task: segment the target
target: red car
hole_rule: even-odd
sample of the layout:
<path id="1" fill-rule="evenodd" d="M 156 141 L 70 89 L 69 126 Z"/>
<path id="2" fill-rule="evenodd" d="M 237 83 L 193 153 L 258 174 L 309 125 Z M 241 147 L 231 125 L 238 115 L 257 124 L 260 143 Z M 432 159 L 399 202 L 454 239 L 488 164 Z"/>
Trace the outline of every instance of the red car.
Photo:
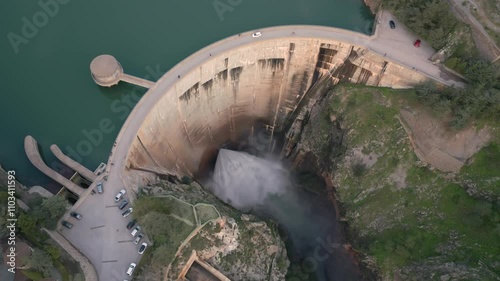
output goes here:
<path id="1" fill-rule="evenodd" d="M 414 43 L 414 47 L 420 47 L 421 40 L 419 39 L 417 39 Z"/>

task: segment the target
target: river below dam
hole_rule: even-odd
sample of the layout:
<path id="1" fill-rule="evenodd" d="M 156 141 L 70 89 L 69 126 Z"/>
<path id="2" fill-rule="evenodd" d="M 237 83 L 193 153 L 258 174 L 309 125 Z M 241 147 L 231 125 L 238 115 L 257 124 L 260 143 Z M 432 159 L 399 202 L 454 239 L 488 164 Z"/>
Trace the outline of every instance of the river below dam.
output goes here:
<path id="1" fill-rule="evenodd" d="M 361 0 L 240 0 L 236 1 L 222 0 L 147 1 L 118 0 L 102 1 L 41 0 L 37 1 L 1 1 L 0 6 L 0 33 L 4 35 L 0 41 L 0 70 L 2 90 L 0 97 L 0 118 L 2 122 L 0 142 L 0 164 L 6 169 L 14 169 L 18 178 L 26 185 L 52 185 L 51 180 L 34 168 L 24 154 L 23 140 L 26 135 L 32 135 L 40 144 L 42 153 L 48 165 L 54 167 L 57 162 L 49 149 L 51 144 L 57 144 L 64 152 L 91 169 L 95 169 L 100 162 L 106 162 L 113 143 L 121 127 L 137 100 L 130 97 L 137 93 L 139 97 L 144 91 L 123 83 L 111 88 L 103 88 L 96 85 L 90 76 L 89 65 L 94 56 L 105 53 L 115 56 L 128 74 L 155 80 L 181 60 L 203 47 L 224 38 L 241 32 L 271 26 L 297 24 L 333 26 L 370 34 L 374 18 Z M 112 124 L 107 130 L 99 130 L 102 122 Z"/>
<path id="2" fill-rule="evenodd" d="M 282 237 L 285 242 L 288 256 L 292 264 L 287 275 L 288 281 L 307 280 L 326 281 L 361 280 L 362 274 L 356 264 L 355 260 L 344 246 L 346 243 L 341 226 L 336 220 L 334 207 L 326 195 L 326 189 L 323 182 L 311 175 L 298 177 L 289 172 L 275 156 L 262 154 L 259 158 L 246 152 L 221 149 L 218 154 L 215 166 L 213 170 L 211 179 L 207 180 L 204 185 L 220 199 L 230 205 L 244 212 L 249 212 L 264 218 L 270 218 L 276 221 L 281 229 Z"/>

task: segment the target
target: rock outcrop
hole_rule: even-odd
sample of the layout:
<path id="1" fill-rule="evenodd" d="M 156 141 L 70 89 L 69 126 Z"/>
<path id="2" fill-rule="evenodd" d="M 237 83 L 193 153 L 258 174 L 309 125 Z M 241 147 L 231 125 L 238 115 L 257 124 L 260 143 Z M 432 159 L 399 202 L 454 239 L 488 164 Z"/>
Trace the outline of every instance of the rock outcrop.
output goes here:
<path id="1" fill-rule="evenodd" d="M 222 202 L 196 182 L 189 184 L 179 184 L 166 181 L 162 181 L 156 184 L 141 188 L 141 193 L 150 196 L 172 196 L 194 205 L 198 204 L 211 205 L 215 207 L 220 214 L 220 218 L 200 228 L 184 247 L 180 247 L 179 251 L 168 272 L 168 280 L 176 280 L 179 274 L 185 266 L 193 249 L 197 254 L 198 258 L 207 263 L 231 280 L 262 280 L 275 281 L 284 280 L 289 264 L 285 246 L 278 233 L 277 226 L 273 221 L 263 221 L 252 215 L 244 214 Z"/>

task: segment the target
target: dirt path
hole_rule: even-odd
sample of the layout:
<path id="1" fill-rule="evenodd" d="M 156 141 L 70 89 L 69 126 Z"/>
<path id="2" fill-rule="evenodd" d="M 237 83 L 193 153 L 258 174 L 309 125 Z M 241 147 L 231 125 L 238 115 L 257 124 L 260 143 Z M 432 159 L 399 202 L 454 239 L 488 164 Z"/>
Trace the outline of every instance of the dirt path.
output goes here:
<path id="1" fill-rule="evenodd" d="M 479 50 L 487 57 L 491 59 L 493 62 L 500 59 L 500 49 L 495 42 L 484 29 L 482 24 L 473 16 L 469 9 L 467 5 L 465 6 L 462 5 L 462 0 L 448 0 L 452 9 L 453 13 L 460 19 L 471 26 L 475 32 L 473 32 L 473 35 Z M 478 12 L 485 13 L 478 7 Z"/>
<path id="2" fill-rule="evenodd" d="M 483 6 L 482 3 L 479 3 L 474 0 L 469 0 L 470 4 L 475 8 L 480 18 L 480 20 L 484 21 L 485 25 L 490 29 L 496 32 L 496 33 L 500 33 L 500 26 L 499 26 L 491 21 L 487 14 L 486 14 Z"/>
<path id="3" fill-rule="evenodd" d="M 428 111 L 417 108 L 409 108 L 400 110 L 400 121 L 407 133 L 414 148 L 415 153 L 420 160 L 431 165 L 444 172 L 458 172 L 468 159 L 488 143 L 491 137 L 490 131 L 487 127 L 480 129 L 471 126 L 456 132 L 448 130 L 444 121 L 433 117 Z"/>

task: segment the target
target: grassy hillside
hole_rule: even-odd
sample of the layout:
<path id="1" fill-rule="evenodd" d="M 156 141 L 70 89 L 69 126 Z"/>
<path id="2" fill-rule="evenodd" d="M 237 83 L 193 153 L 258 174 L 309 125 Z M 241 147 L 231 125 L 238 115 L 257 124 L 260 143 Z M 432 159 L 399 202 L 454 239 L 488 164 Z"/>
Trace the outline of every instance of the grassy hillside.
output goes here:
<path id="1" fill-rule="evenodd" d="M 398 90 L 350 85 L 343 85 L 332 91 L 323 107 L 323 120 L 338 119 L 345 133 L 346 155 L 333 172 L 338 186 L 337 192 L 352 231 L 356 236 L 356 248 L 371 257 L 374 265 L 387 281 L 399 276 L 404 280 L 448 280 L 454 276 L 453 280 L 498 280 L 500 273 L 500 205 L 497 199 L 500 194 L 500 170 L 496 165 L 500 163 L 499 140 L 496 136 L 492 143 L 477 153 L 469 165 L 464 167 L 458 175 L 443 174 L 424 164 L 415 155 L 406 133 L 397 118 L 400 107 L 410 106 L 415 109 L 425 110 L 419 103 L 414 90 Z M 468 185 L 473 185 L 475 189 L 485 191 L 473 193 L 474 197 L 467 193 Z"/>

